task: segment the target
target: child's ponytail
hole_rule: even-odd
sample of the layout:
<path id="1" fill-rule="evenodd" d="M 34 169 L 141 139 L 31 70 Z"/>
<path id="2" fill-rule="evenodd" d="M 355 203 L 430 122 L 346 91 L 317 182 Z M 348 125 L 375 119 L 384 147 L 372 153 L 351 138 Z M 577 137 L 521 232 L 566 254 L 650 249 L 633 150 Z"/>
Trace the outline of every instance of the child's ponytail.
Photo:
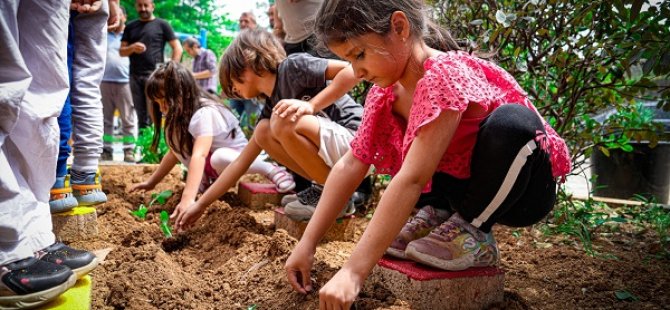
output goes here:
<path id="1" fill-rule="evenodd" d="M 429 47 L 442 51 L 449 51 L 460 50 L 461 48 L 455 39 L 454 40 L 450 32 L 436 24 L 436 23 L 429 19 L 427 19 L 423 38 L 425 42 Z"/>

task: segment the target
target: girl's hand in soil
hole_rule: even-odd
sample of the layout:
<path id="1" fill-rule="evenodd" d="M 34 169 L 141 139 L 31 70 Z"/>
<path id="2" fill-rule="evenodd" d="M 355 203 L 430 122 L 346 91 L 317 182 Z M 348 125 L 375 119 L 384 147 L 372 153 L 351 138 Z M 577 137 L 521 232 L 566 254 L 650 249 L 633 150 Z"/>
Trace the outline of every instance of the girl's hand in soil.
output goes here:
<path id="1" fill-rule="evenodd" d="M 188 200 L 181 200 L 180 202 L 175 208 L 173 212 L 170 217 L 171 221 L 176 219 L 182 214 L 192 205 L 195 203 L 195 200 L 190 200 L 186 199 Z"/>
<path id="2" fill-rule="evenodd" d="M 320 309 L 350 309 L 360 290 L 364 281 L 361 277 L 347 269 L 344 268 L 339 270 L 336 274 L 319 292 L 319 299 Z"/>
<path id="3" fill-rule="evenodd" d="M 312 290 L 312 286 L 310 276 L 310 272 L 313 265 L 315 249 L 299 242 L 296 246 L 287 260 L 285 267 L 288 280 L 293 289 L 303 294 L 306 294 Z"/>
<path id="4" fill-rule="evenodd" d="M 129 192 L 139 191 L 141 190 L 146 191 L 153 190 L 155 186 L 156 185 L 148 181 L 146 181 L 135 185 L 130 188 Z"/>
<path id="5" fill-rule="evenodd" d="M 173 213 L 170 218 L 175 220 L 174 225 L 176 232 L 180 232 L 185 231 L 191 228 L 196 221 L 201 217 L 207 207 L 203 206 L 196 203 L 191 203 L 188 207 L 182 208 L 177 207 Z"/>

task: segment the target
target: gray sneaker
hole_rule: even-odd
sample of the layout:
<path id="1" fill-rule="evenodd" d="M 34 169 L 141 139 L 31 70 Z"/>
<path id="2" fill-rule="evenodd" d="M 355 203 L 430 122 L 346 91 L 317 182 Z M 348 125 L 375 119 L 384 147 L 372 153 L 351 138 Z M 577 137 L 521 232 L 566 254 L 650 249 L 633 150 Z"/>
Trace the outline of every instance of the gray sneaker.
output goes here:
<path id="1" fill-rule="evenodd" d="M 285 215 L 296 221 L 306 221 L 310 219 L 314 213 L 322 192 L 322 189 L 312 185 L 313 190 L 307 192 L 302 195 L 298 192 L 297 196 L 297 200 L 288 203 L 284 208 Z M 347 204 L 338 217 L 339 218 L 355 213 L 356 209 L 351 198 L 347 203 Z"/>
<path id="2" fill-rule="evenodd" d="M 285 207 L 286 205 L 299 199 L 300 196 L 304 201 L 309 200 L 308 197 L 313 197 L 311 196 L 318 195 L 318 197 L 320 197 L 322 189 L 320 186 L 316 186 L 313 184 L 311 185 L 305 189 L 295 194 L 286 195 L 282 197 L 281 201 L 281 205 Z M 318 199 L 317 197 L 317 201 L 318 203 Z"/>

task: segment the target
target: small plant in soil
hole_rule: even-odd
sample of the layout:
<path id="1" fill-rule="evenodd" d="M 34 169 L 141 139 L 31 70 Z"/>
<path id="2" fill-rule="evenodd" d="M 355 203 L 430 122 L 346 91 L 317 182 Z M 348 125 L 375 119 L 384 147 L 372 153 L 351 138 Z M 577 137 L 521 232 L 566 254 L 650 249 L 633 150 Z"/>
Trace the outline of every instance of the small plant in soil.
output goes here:
<path id="1" fill-rule="evenodd" d="M 172 194 L 172 190 L 166 190 L 159 193 L 152 193 L 152 199 L 148 205 L 148 207 L 143 204 L 139 205 L 137 210 L 131 210 L 130 212 L 141 220 L 145 220 L 148 209 L 155 203 L 159 203 L 157 204 L 163 205 Z"/>
<path id="2" fill-rule="evenodd" d="M 169 225 L 169 216 L 167 212 L 168 211 L 162 210 L 160 214 L 160 226 L 166 238 L 171 238 L 173 237 L 170 226 Z"/>

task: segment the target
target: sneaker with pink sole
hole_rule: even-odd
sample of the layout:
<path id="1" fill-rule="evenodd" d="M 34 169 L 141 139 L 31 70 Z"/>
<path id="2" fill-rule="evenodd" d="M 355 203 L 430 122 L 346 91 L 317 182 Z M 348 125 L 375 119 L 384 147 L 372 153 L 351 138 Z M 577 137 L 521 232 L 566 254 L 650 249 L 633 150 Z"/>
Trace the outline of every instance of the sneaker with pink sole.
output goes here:
<path id="1" fill-rule="evenodd" d="M 292 174 L 287 171 L 285 167 L 279 166 L 275 166 L 275 167 L 266 177 L 275 184 L 276 188 L 279 193 L 286 193 L 292 191 L 296 185 L 293 178 Z"/>
<path id="2" fill-rule="evenodd" d="M 428 205 L 421 208 L 416 214 L 416 215 L 410 218 L 396 237 L 389 248 L 385 252 L 392 256 L 403 259 L 407 259 L 405 252 L 407 245 L 412 241 L 426 236 L 436 227 L 449 218 L 451 214 L 449 211 L 435 208 L 429 205 Z"/>
<path id="3" fill-rule="evenodd" d="M 471 267 L 478 267 L 493 266 L 497 264 L 499 260 L 499 252 L 492 231 L 486 234 L 466 221 L 459 214 L 455 214 L 446 221 L 432 231 L 425 237 L 413 241 L 408 244 L 405 252 L 408 258 L 421 263 L 440 269 L 453 271 L 464 270 Z"/>

